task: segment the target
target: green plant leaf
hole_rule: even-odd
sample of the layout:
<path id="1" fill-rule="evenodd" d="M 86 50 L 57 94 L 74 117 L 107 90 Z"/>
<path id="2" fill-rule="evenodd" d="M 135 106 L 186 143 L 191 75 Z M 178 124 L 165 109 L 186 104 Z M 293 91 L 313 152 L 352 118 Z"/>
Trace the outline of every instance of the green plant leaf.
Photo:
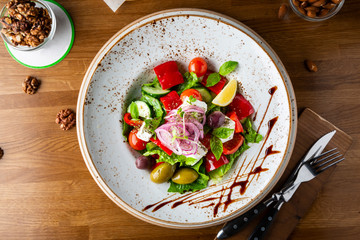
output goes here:
<path id="1" fill-rule="evenodd" d="M 206 81 L 206 87 L 211 87 L 215 85 L 220 81 L 221 77 L 219 73 L 211 73 L 208 77 Z"/>
<path id="2" fill-rule="evenodd" d="M 214 135 L 219 138 L 224 139 L 225 139 L 231 136 L 231 135 L 234 131 L 234 129 L 227 128 L 221 127 L 214 129 L 212 133 Z"/>
<path id="3" fill-rule="evenodd" d="M 219 74 L 224 76 L 230 73 L 235 70 L 238 65 L 238 62 L 234 61 L 228 61 L 221 65 L 221 66 L 219 70 Z"/>
<path id="4" fill-rule="evenodd" d="M 211 150 L 214 155 L 217 161 L 218 160 L 219 160 L 222 154 L 223 150 L 223 145 L 220 139 L 216 136 L 212 135 L 211 139 L 210 140 L 210 144 Z"/>

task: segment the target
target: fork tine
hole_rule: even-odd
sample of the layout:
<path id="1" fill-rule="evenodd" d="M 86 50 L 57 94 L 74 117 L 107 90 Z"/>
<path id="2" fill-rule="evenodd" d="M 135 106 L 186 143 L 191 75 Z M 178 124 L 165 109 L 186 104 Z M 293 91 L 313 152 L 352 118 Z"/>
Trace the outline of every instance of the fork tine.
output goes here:
<path id="1" fill-rule="evenodd" d="M 334 165 L 335 165 L 340 162 L 346 159 L 344 157 L 340 159 L 334 162 L 333 162 L 330 164 L 321 169 L 318 169 L 317 171 L 318 173 L 322 172 L 327 169 Z"/>
<path id="2" fill-rule="evenodd" d="M 315 157 L 311 160 L 311 164 L 312 164 L 317 161 L 317 160 L 325 155 L 330 153 L 336 150 L 337 148 L 336 147 L 332 149 L 325 152 L 321 154 L 316 157 Z"/>
<path id="3" fill-rule="evenodd" d="M 314 163 L 312 163 L 315 167 L 320 168 L 320 167 L 325 165 L 331 161 L 332 161 L 340 157 L 342 157 L 342 156 L 339 151 L 337 152 L 336 152 L 319 160 Z M 331 157 L 335 155 L 335 157 L 331 158 Z M 326 161 L 326 162 L 323 161 L 327 160 Z"/>

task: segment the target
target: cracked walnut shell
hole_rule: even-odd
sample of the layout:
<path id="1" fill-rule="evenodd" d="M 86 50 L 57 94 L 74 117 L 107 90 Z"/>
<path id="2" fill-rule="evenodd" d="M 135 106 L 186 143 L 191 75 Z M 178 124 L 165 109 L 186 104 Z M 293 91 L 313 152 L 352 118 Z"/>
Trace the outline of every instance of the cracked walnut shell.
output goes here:
<path id="1" fill-rule="evenodd" d="M 63 130 L 69 130 L 71 127 L 75 126 L 76 122 L 76 118 L 75 114 L 72 110 L 68 109 L 64 110 L 61 110 L 57 115 L 55 122 L 58 124 L 60 124 L 60 128 Z"/>
<path id="2" fill-rule="evenodd" d="M 36 79 L 35 77 L 29 76 L 25 79 L 25 80 L 22 85 L 23 89 L 24 92 L 31 95 L 35 94 L 36 92 L 39 88 L 41 83 L 40 80 Z"/>

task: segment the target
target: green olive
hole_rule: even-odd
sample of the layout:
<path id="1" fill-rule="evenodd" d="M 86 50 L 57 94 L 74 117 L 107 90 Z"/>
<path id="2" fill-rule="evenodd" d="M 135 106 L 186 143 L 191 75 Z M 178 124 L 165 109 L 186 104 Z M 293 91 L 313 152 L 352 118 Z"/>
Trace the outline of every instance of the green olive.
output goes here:
<path id="1" fill-rule="evenodd" d="M 189 184 L 193 182 L 198 178 L 198 174 L 194 169 L 188 168 L 180 168 L 174 175 L 172 178 L 172 181 L 178 184 Z"/>
<path id="2" fill-rule="evenodd" d="M 176 165 L 175 164 L 173 165 L 170 164 L 165 162 L 166 163 L 161 164 L 158 166 L 151 172 L 150 177 L 151 181 L 152 181 L 155 183 L 163 183 L 168 181 L 173 175 L 176 169 Z"/>

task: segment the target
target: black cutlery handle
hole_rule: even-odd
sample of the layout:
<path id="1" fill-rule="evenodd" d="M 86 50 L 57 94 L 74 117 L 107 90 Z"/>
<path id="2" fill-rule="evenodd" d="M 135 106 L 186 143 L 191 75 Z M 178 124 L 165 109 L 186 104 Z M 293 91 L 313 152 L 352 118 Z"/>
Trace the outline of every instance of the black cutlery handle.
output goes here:
<path id="1" fill-rule="evenodd" d="M 265 203 L 267 202 L 262 202 L 251 209 L 244 214 L 228 222 L 220 231 L 217 236 L 217 239 L 225 239 L 233 235 L 238 232 L 242 229 L 254 218 L 260 213 L 266 209 L 269 204 Z"/>
<path id="2" fill-rule="evenodd" d="M 278 205 L 277 205 L 270 209 L 270 210 L 268 213 L 261 221 L 257 226 L 251 235 L 248 239 L 249 240 L 259 240 L 263 239 L 268 229 L 269 229 L 273 222 L 282 204 L 281 204 L 279 208 Z"/>

